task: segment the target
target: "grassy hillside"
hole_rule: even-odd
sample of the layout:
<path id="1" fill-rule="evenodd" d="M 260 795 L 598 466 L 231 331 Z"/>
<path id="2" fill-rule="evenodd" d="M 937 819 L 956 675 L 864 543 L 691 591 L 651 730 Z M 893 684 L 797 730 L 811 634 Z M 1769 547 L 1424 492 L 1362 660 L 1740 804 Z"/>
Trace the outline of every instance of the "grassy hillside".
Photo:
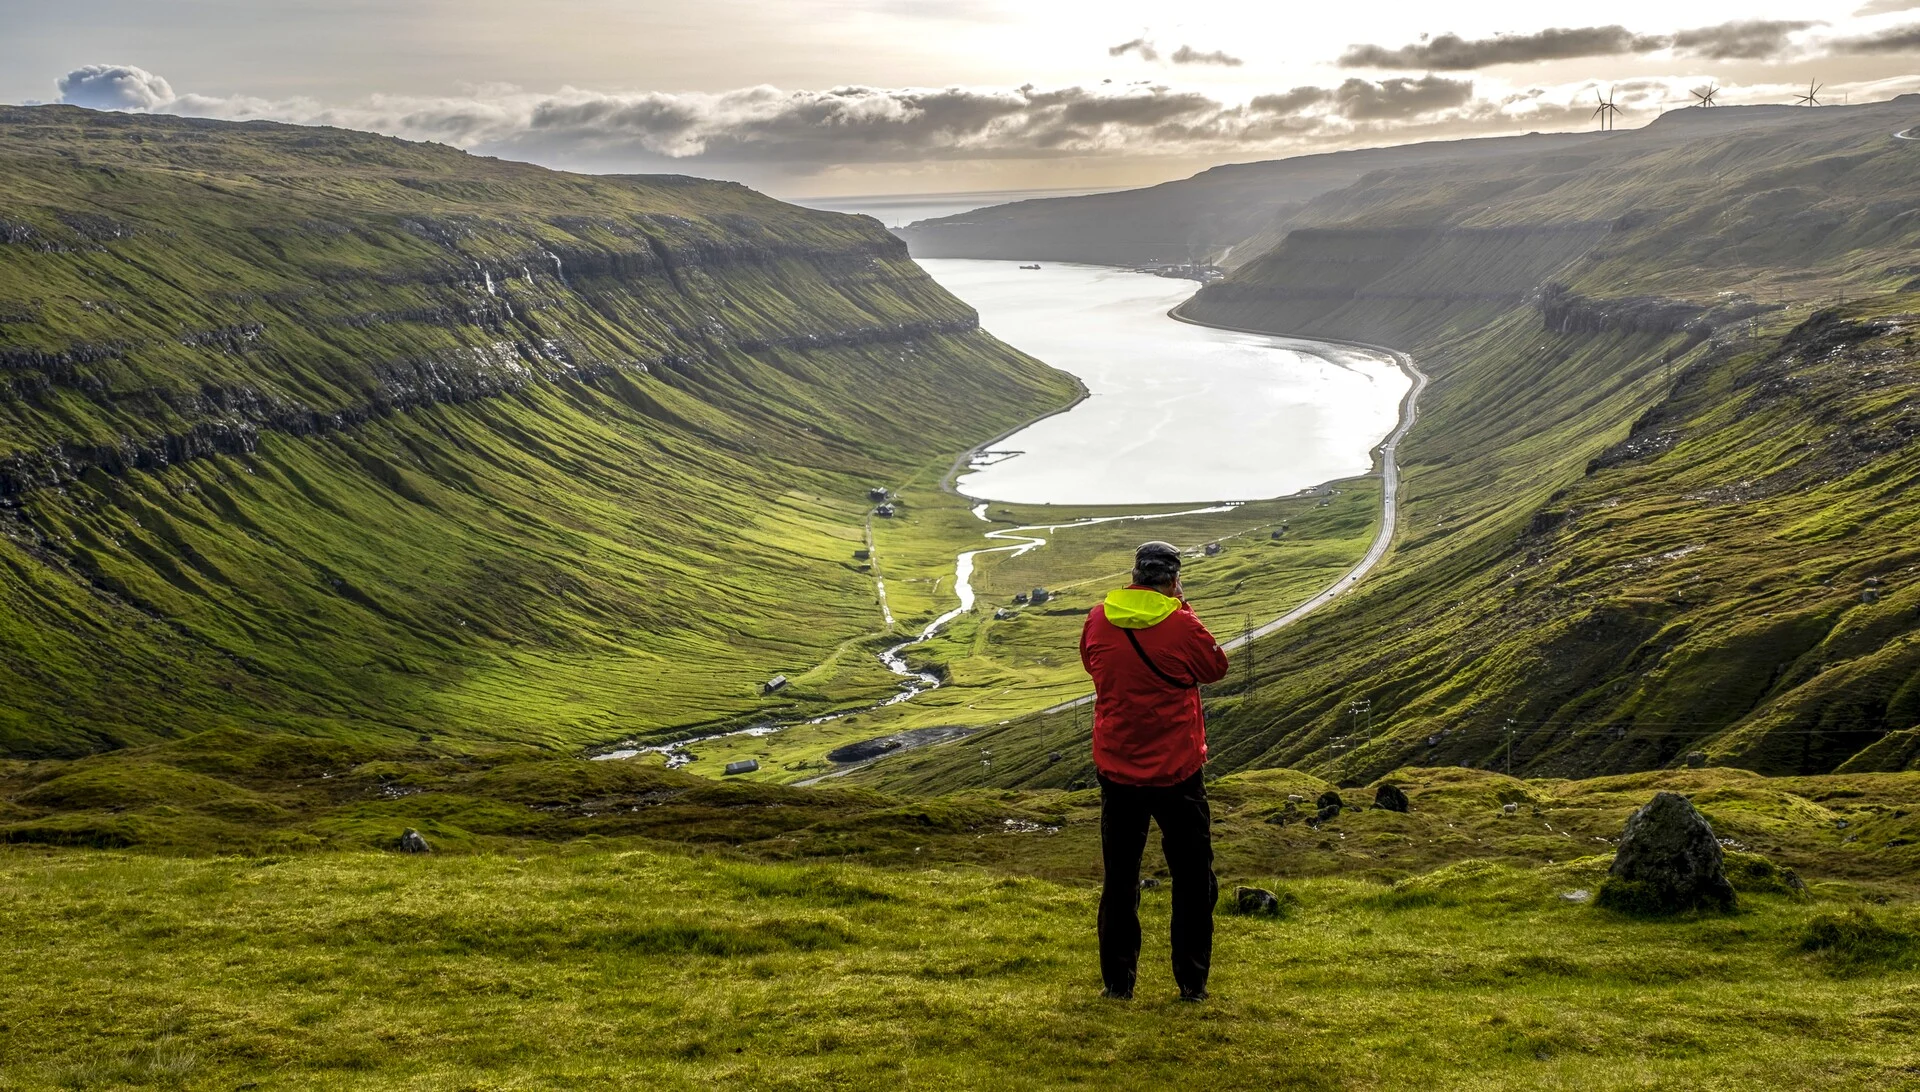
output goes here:
<path id="1" fill-rule="evenodd" d="M 1890 137 L 1917 109 L 1905 102 L 1830 111 L 1763 111 L 1747 121 L 1684 113 L 1642 132 L 1501 170 L 1454 162 L 1379 174 L 1314 202 L 1313 223 L 1181 308 L 1184 316 L 1231 326 L 1382 342 L 1414 352 L 1434 379 L 1403 453 L 1404 529 L 1388 564 L 1351 598 L 1262 644 L 1262 684 L 1223 683 L 1212 696 L 1214 755 L 1222 771 L 1281 764 L 1362 780 L 1411 761 L 1502 765 L 1519 770 L 1575 776 L 1677 764 L 1690 750 L 1771 773 L 1907 768 L 1920 715 L 1911 547 L 1920 361 L 1911 333 L 1920 322 L 1916 149 Z M 935 791 L 968 784 L 1069 785 L 1087 771 L 1045 757 L 1085 751 L 1085 724 L 1058 716 L 1017 722 L 968 743 L 995 750 L 990 769 L 963 753 L 902 756 L 864 774 L 879 784 Z"/>
<path id="2" fill-rule="evenodd" d="M 551 1088 L 643 1081 L 651 1087 L 1160 1086 L 1202 1064 L 1224 1084 L 1346 1089 L 1401 1087 L 1885 1087 L 1916 1063 L 1908 1031 L 1920 949 L 1912 899 L 1920 788 L 1912 773 L 1773 779 L 1716 768 L 1561 782 L 1454 769 L 1397 770 L 1412 811 L 1350 810 L 1315 829 L 1289 814 L 1288 794 L 1316 796 L 1327 782 L 1284 768 L 1225 777 L 1213 786 L 1221 879 L 1279 891 L 1278 918 L 1219 917 L 1212 1002 L 1178 1006 L 1165 964 L 1166 886 L 1142 892 L 1147 938 L 1139 1000 L 1125 1006 L 1099 999 L 1092 930 L 1097 874 L 1095 793 L 992 791 L 932 800 L 715 782 L 633 763 L 593 763 L 511 750 L 467 754 L 225 732 L 73 762 L 0 766 L 9 840 L 117 830 L 160 853 L 0 848 L 4 1055 L 0 1088 Z M 1655 921 L 1623 917 L 1567 895 L 1596 889 L 1626 814 L 1661 788 L 1691 794 L 1727 843 L 1738 913 Z M 439 851 L 409 858 L 390 849 L 404 825 L 422 829 Z M 128 777 L 148 789 L 144 800 L 101 808 L 101 791 Z"/>
<path id="3" fill-rule="evenodd" d="M 0 675 L 0 754 L 71 754 L 224 725 L 264 725 L 307 733 L 581 742 L 883 696 L 893 684 L 871 661 L 770 703 L 756 693 L 766 677 L 809 669 L 847 641 L 881 629 L 871 578 L 851 558 L 863 537 L 866 486 L 896 480 L 1073 396 L 1072 381 L 984 336 L 969 309 L 933 284 L 873 221 L 787 207 L 736 185 L 677 178 L 578 177 L 355 132 L 39 108 L 0 111 Z"/>

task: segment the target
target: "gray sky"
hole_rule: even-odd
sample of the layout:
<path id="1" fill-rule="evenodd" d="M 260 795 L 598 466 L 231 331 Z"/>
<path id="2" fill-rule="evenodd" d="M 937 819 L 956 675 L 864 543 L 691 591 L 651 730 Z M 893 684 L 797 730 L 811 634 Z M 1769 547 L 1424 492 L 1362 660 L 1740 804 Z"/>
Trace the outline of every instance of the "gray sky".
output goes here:
<path id="1" fill-rule="evenodd" d="M 782 195 L 1135 185 L 1181 176 L 1215 163 L 1420 139 L 1588 127 L 1596 89 L 1613 89 L 1629 126 L 1691 101 L 1687 89 L 1717 83 L 1722 103 L 1783 102 L 1818 78 L 1824 102 L 1880 100 L 1920 88 L 1920 0 L 1620 2 L 1601 8 L 1491 0 L 1467 6 L 1352 0 L 1346 4 L 1002 0 L 538 0 L 0 0 L 0 100 L 349 125 L 577 169 L 670 171 L 738 179 Z"/>

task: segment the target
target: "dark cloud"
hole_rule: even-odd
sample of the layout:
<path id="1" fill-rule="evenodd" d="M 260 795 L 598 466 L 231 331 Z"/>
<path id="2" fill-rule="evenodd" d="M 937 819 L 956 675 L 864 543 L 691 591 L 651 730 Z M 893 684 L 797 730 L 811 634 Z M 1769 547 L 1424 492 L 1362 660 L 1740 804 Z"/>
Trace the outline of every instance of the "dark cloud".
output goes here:
<path id="1" fill-rule="evenodd" d="M 1182 45 L 1169 57 L 1174 64 L 1195 64 L 1218 65 L 1236 67 L 1244 63 L 1242 59 L 1220 50 L 1201 52 L 1188 45 Z"/>
<path id="2" fill-rule="evenodd" d="M 1360 44 L 1350 47 L 1338 60 L 1343 67 L 1461 71 L 1500 65 L 1585 57 L 1632 54 L 1665 48 L 1666 38 L 1636 34 L 1619 25 L 1578 28 L 1551 28 L 1530 34 L 1516 34 L 1469 40 L 1449 32 L 1428 40 L 1391 49 L 1377 45 Z"/>
<path id="3" fill-rule="evenodd" d="M 1463 105 L 1472 98 L 1472 80 L 1453 80 L 1429 74 L 1418 79 L 1394 78 L 1376 82 L 1354 78 L 1344 82 L 1330 93 L 1336 110 L 1343 117 L 1358 121 L 1403 120 Z"/>
<path id="4" fill-rule="evenodd" d="M 1334 94 L 1327 89 L 1313 86 L 1300 86 L 1287 92 L 1255 96 L 1248 105 L 1250 110 L 1257 113 L 1284 115 L 1293 115 L 1326 101 Z"/>
<path id="5" fill-rule="evenodd" d="M 1144 61 L 1156 61 L 1160 55 L 1152 42 L 1144 38 L 1137 38 L 1108 48 L 1109 57 L 1119 57 L 1131 52 L 1137 53 Z"/>
<path id="6" fill-rule="evenodd" d="M 1757 60 L 1778 57 L 1789 51 L 1789 35 L 1821 24 L 1812 21 L 1759 20 L 1739 20 L 1717 25 L 1678 31 L 1670 42 L 1677 53 L 1715 60 Z"/>
<path id="7" fill-rule="evenodd" d="M 61 102 L 95 109 L 149 111 L 162 108 L 174 102 L 176 97 L 168 81 L 141 68 L 125 65 L 90 64 L 74 69 L 57 80 Z"/>
<path id="8" fill-rule="evenodd" d="M 1920 24 L 1912 24 L 1904 26 L 1891 28 L 1871 34 L 1836 40 L 1831 47 L 1835 52 L 1851 54 L 1866 54 L 1920 52 Z"/>

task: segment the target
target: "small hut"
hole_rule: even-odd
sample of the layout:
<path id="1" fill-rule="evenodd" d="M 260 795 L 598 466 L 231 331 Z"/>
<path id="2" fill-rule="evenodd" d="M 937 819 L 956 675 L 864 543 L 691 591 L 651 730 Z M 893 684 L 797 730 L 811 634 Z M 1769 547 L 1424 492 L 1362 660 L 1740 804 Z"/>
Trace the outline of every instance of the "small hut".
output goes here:
<path id="1" fill-rule="evenodd" d="M 763 694 L 771 694 L 788 686 L 790 680 L 783 674 L 774 676 L 763 685 Z"/>
<path id="2" fill-rule="evenodd" d="M 889 496 L 889 491 L 883 487 L 873 487 L 868 490 L 867 495 L 870 500 L 878 502 L 883 502 L 887 500 Z"/>
<path id="3" fill-rule="evenodd" d="M 1043 587 L 1035 587 L 1029 594 L 1029 602 L 1035 605 L 1043 604 L 1049 601 L 1052 597 L 1051 593 Z"/>
<path id="4" fill-rule="evenodd" d="M 894 505 L 890 503 L 880 505 L 874 509 L 874 515 L 883 518 L 892 518 L 896 515 L 896 510 Z"/>
<path id="5" fill-rule="evenodd" d="M 1218 541 L 1208 543 L 1204 548 L 1204 555 L 1208 557 L 1218 556 L 1222 551 L 1222 546 Z"/>

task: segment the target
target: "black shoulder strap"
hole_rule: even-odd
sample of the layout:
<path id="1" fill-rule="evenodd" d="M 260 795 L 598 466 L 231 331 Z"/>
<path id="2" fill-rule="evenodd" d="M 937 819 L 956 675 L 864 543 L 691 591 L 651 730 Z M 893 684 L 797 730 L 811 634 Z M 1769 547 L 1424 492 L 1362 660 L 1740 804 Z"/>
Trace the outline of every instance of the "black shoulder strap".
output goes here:
<path id="1" fill-rule="evenodd" d="M 1123 628 L 1124 633 L 1143 662 L 1156 676 L 1169 685 L 1179 689 L 1196 689 L 1196 684 L 1177 680 L 1166 673 L 1150 658 L 1132 629 Z"/>

